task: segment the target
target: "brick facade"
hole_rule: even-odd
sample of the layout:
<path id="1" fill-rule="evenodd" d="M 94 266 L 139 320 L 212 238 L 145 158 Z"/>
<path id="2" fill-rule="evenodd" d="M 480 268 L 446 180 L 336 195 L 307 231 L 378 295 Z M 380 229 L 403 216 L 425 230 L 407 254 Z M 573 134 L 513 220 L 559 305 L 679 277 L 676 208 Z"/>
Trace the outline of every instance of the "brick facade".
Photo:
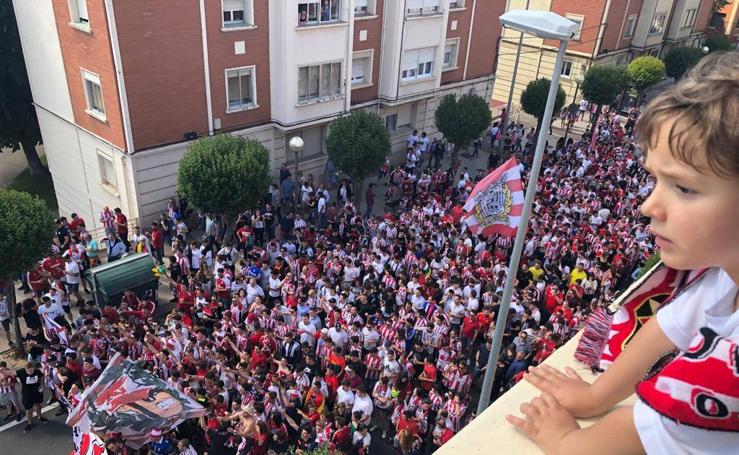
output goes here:
<path id="1" fill-rule="evenodd" d="M 67 0 L 54 0 L 53 5 L 58 33 L 75 121 L 78 125 L 109 142 L 122 150 L 126 148 L 117 84 L 110 44 L 108 27 L 103 0 L 87 0 L 90 32 L 82 31 L 70 25 L 72 21 Z M 82 68 L 99 76 L 106 119 L 103 121 L 87 113 L 87 102 L 82 74 Z"/>

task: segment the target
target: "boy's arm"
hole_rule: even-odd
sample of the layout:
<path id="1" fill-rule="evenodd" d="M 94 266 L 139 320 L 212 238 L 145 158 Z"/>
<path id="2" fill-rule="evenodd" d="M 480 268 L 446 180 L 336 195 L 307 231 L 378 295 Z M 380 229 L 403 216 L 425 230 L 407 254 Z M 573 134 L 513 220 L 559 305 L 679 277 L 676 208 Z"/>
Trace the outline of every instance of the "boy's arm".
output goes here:
<path id="1" fill-rule="evenodd" d="M 659 356 L 675 348 L 659 326 L 656 318 L 652 318 L 636 335 L 612 365 L 591 385 L 586 382 L 571 368 L 566 368 L 564 373 L 545 365 L 539 368 L 532 368 L 525 378 L 540 390 L 551 393 L 563 406 L 577 417 L 589 417 L 602 414 L 633 393 L 635 386 Z"/>
<path id="2" fill-rule="evenodd" d="M 536 398 L 530 403 L 524 403 L 520 408 L 525 417 L 521 418 L 509 415 L 506 419 L 536 442 L 547 455 L 565 454 L 570 455 L 597 453 L 607 455 L 643 454 L 644 451 L 633 420 L 633 408 L 629 406 L 616 409 L 588 428 L 581 429 L 572 415 L 561 406 L 551 394 L 543 393 L 541 397 Z"/>

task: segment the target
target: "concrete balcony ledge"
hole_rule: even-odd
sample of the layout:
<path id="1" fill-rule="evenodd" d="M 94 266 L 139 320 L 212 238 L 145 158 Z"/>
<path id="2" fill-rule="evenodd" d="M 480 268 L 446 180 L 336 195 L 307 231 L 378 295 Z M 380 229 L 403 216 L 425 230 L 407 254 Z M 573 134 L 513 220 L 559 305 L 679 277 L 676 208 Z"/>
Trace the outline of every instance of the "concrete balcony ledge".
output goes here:
<path id="1" fill-rule="evenodd" d="M 463 429 L 435 453 L 440 455 L 479 454 L 499 453 L 509 455 L 530 455 L 543 454 L 536 444 L 521 433 L 505 420 L 506 414 L 522 415 L 519 410 L 521 403 L 528 402 L 540 395 L 540 391 L 525 381 L 521 381 L 500 397 L 479 416 Z M 561 370 L 568 366 L 576 370 L 584 380 L 592 383 L 597 377 L 590 369 L 576 361 L 573 356 L 581 335 L 581 331 L 567 343 L 551 355 L 544 363 Z M 590 426 L 599 419 L 578 419 L 581 427 Z M 632 395 L 617 406 L 632 405 L 636 402 L 636 396 Z M 475 402 L 473 409 L 477 407 Z"/>

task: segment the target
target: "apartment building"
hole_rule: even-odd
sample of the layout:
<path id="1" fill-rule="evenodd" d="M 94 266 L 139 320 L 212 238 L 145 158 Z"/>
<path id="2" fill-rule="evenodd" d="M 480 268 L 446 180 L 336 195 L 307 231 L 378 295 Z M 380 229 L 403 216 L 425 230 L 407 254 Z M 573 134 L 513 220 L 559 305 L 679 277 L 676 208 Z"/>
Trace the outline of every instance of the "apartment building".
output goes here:
<path id="1" fill-rule="evenodd" d="M 723 33 L 732 39 L 735 43 L 739 41 L 739 0 L 732 0 L 721 8 L 721 10 L 715 13 L 716 18 L 712 20 L 719 32 Z"/>
<path id="2" fill-rule="evenodd" d="M 175 192 L 178 163 L 192 140 L 222 131 L 260 141 L 269 149 L 273 173 L 284 161 L 292 168 L 296 158 L 286 145 L 292 136 L 302 136 L 306 147 L 297 159 L 300 172 L 321 176 L 326 162 L 325 141 L 332 119 L 356 109 L 375 111 L 385 120 L 395 150 L 403 150 L 408 133 L 415 128 L 435 136 L 434 113 L 440 98 L 449 93 L 473 93 L 491 99 L 496 46 L 499 36 L 498 18 L 506 8 L 502 1 L 465 0 L 13 0 L 34 99 L 61 213 L 77 212 L 95 229 L 99 212 L 103 206 L 118 207 L 142 224 L 157 218 Z"/>
<path id="3" fill-rule="evenodd" d="M 576 22 L 581 26 L 569 44 L 562 70 L 560 84 L 566 93 L 568 102 L 576 100 L 579 87 L 578 82 L 592 64 L 612 63 L 627 64 L 636 56 L 645 55 L 661 56 L 665 49 L 682 45 L 699 46 L 710 21 L 712 0 L 507 0 L 506 10 L 527 9 L 552 11 Z M 540 77 L 552 77 L 557 49 L 557 42 L 524 36 L 513 100 L 517 105 L 521 93 L 529 82 Z M 501 36 L 492 105 L 498 107 L 507 103 L 520 33 L 510 30 L 504 30 Z"/>

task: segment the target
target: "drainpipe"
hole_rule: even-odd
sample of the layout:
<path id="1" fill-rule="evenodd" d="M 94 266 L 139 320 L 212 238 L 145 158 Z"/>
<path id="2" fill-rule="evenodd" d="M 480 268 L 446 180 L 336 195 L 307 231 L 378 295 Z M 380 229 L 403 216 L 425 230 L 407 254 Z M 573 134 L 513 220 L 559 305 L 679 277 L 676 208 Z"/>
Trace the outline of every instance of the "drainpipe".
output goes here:
<path id="1" fill-rule="evenodd" d="M 476 0 L 473 0 L 471 16 L 470 28 L 469 32 L 464 66 L 463 77 L 462 79 L 465 80 L 467 79 L 467 75 L 468 63 L 470 54 L 470 50 L 475 19 L 476 5 Z"/>
<path id="2" fill-rule="evenodd" d="M 607 0 L 605 6 L 603 15 L 599 27 L 598 34 L 593 53 L 592 58 L 593 60 L 597 59 L 602 41 L 605 29 L 605 24 L 607 24 L 608 17 L 610 10 L 611 0 Z"/>
<path id="3" fill-rule="evenodd" d="M 126 147 L 126 154 L 134 154 L 134 145 L 129 110 L 120 49 L 117 32 L 117 27 L 113 4 L 113 0 L 105 0 L 105 6 L 109 35 L 117 81 L 117 85 L 122 117 Z"/>
<path id="4" fill-rule="evenodd" d="M 206 25 L 205 6 L 204 0 L 199 0 L 200 14 L 201 36 L 204 70 L 206 103 L 208 122 L 208 134 L 212 136 L 214 132 L 213 127 L 213 118 L 211 92 L 209 62 L 208 52 L 207 31 Z"/>

